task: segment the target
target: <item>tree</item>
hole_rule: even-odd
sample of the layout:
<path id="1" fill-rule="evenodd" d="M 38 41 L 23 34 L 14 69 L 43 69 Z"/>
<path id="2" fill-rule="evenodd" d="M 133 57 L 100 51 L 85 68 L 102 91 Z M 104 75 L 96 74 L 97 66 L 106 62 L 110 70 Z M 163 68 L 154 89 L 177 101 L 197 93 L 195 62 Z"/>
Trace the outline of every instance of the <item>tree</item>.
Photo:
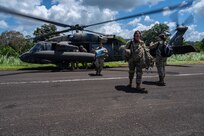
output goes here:
<path id="1" fill-rule="evenodd" d="M 14 56 L 19 56 L 17 55 L 21 54 L 26 51 L 33 45 L 32 42 L 24 38 L 23 34 L 19 32 L 15 31 L 5 31 L 7 32 L 3 32 L 0 36 L 0 41 L 1 45 L 0 43 L 1 48 L 0 49 L 1 55 Z"/>
<path id="2" fill-rule="evenodd" d="M 201 50 L 204 51 L 204 37 L 201 41 Z"/>
<path id="3" fill-rule="evenodd" d="M 52 35 L 42 36 L 44 35 L 56 32 L 57 29 L 55 25 L 51 24 L 45 24 L 40 27 L 41 28 L 36 28 L 36 29 L 33 33 L 33 35 L 38 39 L 35 39 L 35 41 L 39 41 L 42 40 L 40 41 L 56 36 L 60 35 L 58 34 Z"/>
<path id="4" fill-rule="evenodd" d="M 121 43 L 126 44 L 127 42 L 125 39 L 120 36 L 116 36 L 116 40 L 117 38 Z"/>
<path id="5" fill-rule="evenodd" d="M 152 28 L 148 30 L 142 31 L 143 40 L 145 41 L 146 45 L 148 45 L 152 42 L 156 42 L 158 39 L 158 35 L 162 33 L 165 33 L 169 31 L 169 29 L 168 25 L 164 24 L 155 24 Z"/>

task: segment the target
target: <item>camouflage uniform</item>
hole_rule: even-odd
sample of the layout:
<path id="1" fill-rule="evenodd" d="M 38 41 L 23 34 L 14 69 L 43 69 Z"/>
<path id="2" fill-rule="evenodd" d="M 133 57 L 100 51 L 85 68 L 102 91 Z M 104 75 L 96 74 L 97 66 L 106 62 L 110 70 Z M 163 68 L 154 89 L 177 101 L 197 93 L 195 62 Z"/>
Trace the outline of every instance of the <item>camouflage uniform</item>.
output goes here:
<path id="1" fill-rule="evenodd" d="M 97 47 L 96 50 L 101 49 L 101 48 L 105 49 L 106 54 L 105 55 L 105 56 L 96 57 L 96 59 L 94 63 L 95 65 L 96 75 L 101 75 L 101 71 L 102 71 L 104 65 L 104 61 L 108 55 L 108 50 L 105 48 L 103 47 L 99 48 L 101 47 Z"/>
<path id="2" fill-rule="evenodd" d="M 132 81 L 134 77 L 135 70 L 136 68 L 136 84 L 141 84 L 143 71 L 142 70 L 143 66 L 140 64 L 144 63 L 140 61 L 142 61 L 143 53 L 143 51 L 145 50 L 141 49 L 145 47 L 145 43 L 142 41 L 141 41 L 138 43 L 136 43 L 132 40 L 128 42 L 126 46 L 126 50 L 127 52 L 129 51 L 128 63 L 129 69 L 129 76 L 130 86 L 132 83 Z"/>
<path id="3" fill-rule="evenodd" d="M 80 45 L 79 50 L 81 52 L 87 52 L 86 48 L 83 47 L 83 45 Z M 82 62 L 82 64 L 83 68 L 87 69 L 88 67 L 88 66 L 87 62 Z M 77 68 L 78 66 L 78 61 L 77 63 Z"/>
<path id="4" fill-rule="evenodd" d="M 161 41 L 157 42 L 152 45 L 150 45 L 150 49 L 157 48 L 156 53 L 156 64 L 157 70 L 159 77 L 159 84 L 160 82 L 163 86 L 165 83 L 164 84 L 165 72 L 165 67 L 167 59 L 167 57 L 162 57 L 161 54 L 161 49 L 164 45 L 165 43 L 166 45 L 166 41 Z"/>

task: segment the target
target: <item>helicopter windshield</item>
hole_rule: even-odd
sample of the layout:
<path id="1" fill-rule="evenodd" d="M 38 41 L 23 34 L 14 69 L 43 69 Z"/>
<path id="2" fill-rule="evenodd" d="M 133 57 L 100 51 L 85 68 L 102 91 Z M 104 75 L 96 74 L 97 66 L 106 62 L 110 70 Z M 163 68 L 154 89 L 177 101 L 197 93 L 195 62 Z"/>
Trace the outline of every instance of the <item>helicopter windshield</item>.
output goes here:
<path id="1" fill-rule="evenodd" d="M 39 42 L 41 43 L 38 43 L 32 47 L 29 51 L 29 52 L 34 53 L 32 52 L 37 52 L 47 50 L 52 50 L 52 44 L 50 43 L 45 43 Z"/>

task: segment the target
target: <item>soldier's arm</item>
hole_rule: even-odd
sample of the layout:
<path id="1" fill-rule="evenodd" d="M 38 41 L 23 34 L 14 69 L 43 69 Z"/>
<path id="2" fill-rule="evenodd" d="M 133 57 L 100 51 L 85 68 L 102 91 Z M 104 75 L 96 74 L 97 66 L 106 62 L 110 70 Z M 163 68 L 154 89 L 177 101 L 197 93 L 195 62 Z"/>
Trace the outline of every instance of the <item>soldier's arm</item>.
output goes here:
<path id="1" fill-rule="evenodd" d="M 130 45 L 131 41 L 128 41 L 125 47 L 125 49 L 130 49 Z"/>
<path id="2" fill-rule="evenodd" d="M 158 43 L 158 42 L 153 43 L 152 41 L 149 46 L 149 49 L 153 49 L 157 47 Z"/>

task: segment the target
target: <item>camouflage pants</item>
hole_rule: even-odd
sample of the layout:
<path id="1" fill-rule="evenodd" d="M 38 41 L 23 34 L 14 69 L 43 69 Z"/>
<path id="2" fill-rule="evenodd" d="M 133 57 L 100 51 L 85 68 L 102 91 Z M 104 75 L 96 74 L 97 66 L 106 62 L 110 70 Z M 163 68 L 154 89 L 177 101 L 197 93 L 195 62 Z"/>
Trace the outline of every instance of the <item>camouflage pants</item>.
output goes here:
<path id="1" fill-rule="evenodd" d="M 159 77 L 160 77 L 164 78 L 165 76 L 165 67 L 167 59 L 167 58 L 162 57 L 158 56 L 156 56 L 156 64 L 157 70 Z"/>
<path id="2" fill-rule="evenodd" d="M 100 74 L 103 68 L 104 64 L 104 59 L 102 58 L 96 58 L 95 63 L 94 61 L 95 65 L 95 69 L 98 74 Z"/>
<path id="3" fill-rule="evenodd" d="M 134 77 L 135 70 L 136 68 L 136 82 L 137 84 L 141 84 L 143 71 L 142 72 L 142 67 L 141 67 L 139 62 L 134 60 L 135 59 L 130 59 L 128 63 L 129 69 L 129 79 L 131 83 Z"/>

